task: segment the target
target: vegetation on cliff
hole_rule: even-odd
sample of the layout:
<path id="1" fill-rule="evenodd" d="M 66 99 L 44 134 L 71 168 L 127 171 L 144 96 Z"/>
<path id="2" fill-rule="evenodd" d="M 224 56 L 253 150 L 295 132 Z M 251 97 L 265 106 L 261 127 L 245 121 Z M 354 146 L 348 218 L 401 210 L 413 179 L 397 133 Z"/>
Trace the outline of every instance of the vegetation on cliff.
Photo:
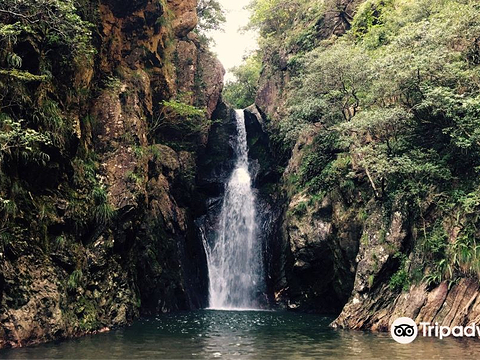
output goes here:
<path id="1" fill-rule="evenodd" d="M 34 225 L 29 219 L 46 219 L 53 215 L 50 211 L 54 205 L 47 200 L 32 199 L 31 191 L 36 192 L 38 188 L 44 186 L 56 176 L 49 170 L 54 162 L 58 168 L 65 166 L 63 162 L 68 155 L 75 138 L 75 117 L 68 114 L 75 109 L 81 113 L 80 103 L 87 89 L 82 87 L 82 80 L 74 74 L 92 64 L 95 51 L 92 45 L 92 24 L 86 19 L 82 17 L 72 1 L 24 1 L 4 1 L 0 6 L 0 41 L 2 45 L 0 52 L 0 113 L 1 140 L 0 198 L 3 204 L 1 208 L 3 219 L 2 239 L 13 237 L 12 232 L 20 231 L 22 220 Z M 76 163 L 84 171 L 90 156 L 86 152 Z M 92 181 L 92 189 L 95 184 L 95 177 L 85 177 L 84 181 Z M 75 197 L 73 187 L 67 190 Z M 90 194 L 91 205 L 93 206 L 94 196 Z M 41 226 L 49 226 L 47 222 Z M 44 231 L 36 229 L 40 234 Z M 79 195 L 84 200 L 88 199 Z"/>
<path id="2" fill-rule="evenodd" d="M 424 282 L 435 285 L 446 279 L 453 285 L 460 277 L 480 275 L 480 249 L 477 243 L 479 236 L 480 184 L 478 180 L 480 165 L 480 99 L 479 95 L 480 55 L 480 5 L 474 0 L 418 0 L 317 1 L 303 0 L 281 1 L 254 0 L 251 4 L 252 13 L 251 26 L 260 29 L 260 50 L 264 62 L 256 104 L 268 115 L 270 131 L 285 154 L 290 154 L 301 134 L 313 134 L 314 139 L 301 149 L 301 162 L 296 173 L 289 173 L 286 184 L 289 195 L 304 193 L 310 201 L 298 203 L 297 214 L 306 214 L 307 209 L 327 196 L 355 209 L 364 221 L 379 211 L 383 214 L 383 245 L 392 260 L 387 272 L 391 278 L 386 280 L 392 289 L 407 289 L 412 282 Z M 398 211 L 403 215 L 408 240 L 398 245 L 388 244 L 389 227 Z M 381 269 L 377 254 L 370 255 L 378 267 L 370 272 L 367 287 L 372 288 Z M 369 237 L 365 231 L 361 241 L 368 242 Z"/>

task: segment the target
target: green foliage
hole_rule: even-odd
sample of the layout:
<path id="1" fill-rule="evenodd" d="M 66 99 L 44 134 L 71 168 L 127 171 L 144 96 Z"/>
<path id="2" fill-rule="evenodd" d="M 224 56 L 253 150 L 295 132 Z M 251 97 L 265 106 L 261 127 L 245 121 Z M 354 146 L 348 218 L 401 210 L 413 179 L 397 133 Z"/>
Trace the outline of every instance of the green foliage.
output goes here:
<path id="1" fill-rule="evenodd" d="M 242 65 L 233 68 L 232 72 L 235 78 L 235 81 L 227 81 L 224 88 L 223 96 L 226 101 L 235 108 L 243 109 L 253 104 L 256 96 L 261 69 L 261 62 L 258 52 L 256 54 L 249 56 Z"/>
<path id="2" fill-rule="evenodd" d="M 479 8 L 471 1 L 445 1 L 435 5 L 430 0 L 424 0 L 421 5 L 411 2 L 373 0 L 363 3 L 353 21 L 351 32 L 331 44 L 325 43 L 295 60 L 295 69 L 287 99 L 287 115 L 280 120 L 278 127 L 286 143 L 293 144 L 301 131 L 319 123 L 323 124 L 325 131 L 338 134 L 340 143 L 354 156 L 356 170 L 362 170 L 374 196 L 387 202 L 401 197 L 413 204 L 429 194 L 445 192 L 454 176 L 474 176 L 473 170 L 480 165 L 479 112 L 478 82 L 467 80 L 478 78 L 478 69 L 457 45 L 459 41 L 469 50 L 476 41 L 474 34 L 480 27 L 478 19 Z M 320 149 L 321 155 L 313 152 L 306 155 L 301 174 L 307 182 L 314 180 L 319 184 L 325 180 L 323 158 L 330 150 Z M 381 27 L 383 41 L 377 41 Z M 295 24 L 286 30 L 295 33 Z M 346 172 L 338 172 L 336 176 L 344 176 Z"/>
<path id="3" fill-rule="evenodd" d="M 308 205 L 307 207 L 307 202 L 299 202 L 295 207 L 292 212 L 294 216 L 301 217 L 307 213 Z"/>
<path id="4" fill-rule="evenodd" d="M 57 145 L 63 145 L 64 130 L 63 109 L 58 100 L 67 95 L 58 93 L 55 99 L 55 87 L 69 86 L 67 79 L 54 79 L 54 76 L 62 77 L 78 68 L 79 64 L 89 64 L 94 56 L 94 49 L 91 43 L 91 24 L 79 16 L 81 12 L 76 8 L 77 0 L 27 0 L 23 1 L 5 0 L 0 3 L 0 110 L 9 114 L 15 120 L 24 119 L 26 127 L 32 127 L 39 132 L 49 132 L 53 134 L 52 141 Z M 75 88 L 70 92 L 75 95 Z"/>
<path id="5" fill-rule="evenodd" d="M 374 32 L 377 28 L 382 26 L 384 22 L 383 12 L 391 9 L 386 9 L 394 2 L 391 0 L 368 0 L 361 4 L 352 22 L 352 26 L 351 31 L 356 37 L 360 37 L 368 33 Z"/>
<path id="6" fill-rule="evenodd" d="M 390 215 L 393 208 L 400 209 L 412 223 L 421 224 L 426 275 L 424 280 L 433 285 L 445 280 L 453 283 L 459 274 L 480 276 L 479 250 L 480 202 L 478 177 L 480 170 L 480 50 L 478 38 L 480 31 L 480 5 L 475 0 L 369 0 L 362 2 L 353 18 L 337 1 L 291 0 L 254 0 L 249 7 L 253 10 L 250 26 L 260 29 L 260 53 L 266 65 L 262 70 L 262 77 L 269 79 L 285 92 L 277 96 L 285 100 L 284 108 L 277 110 L 278 120 L 270 126 L 275 127 L 276 142 L 291 150 L 301 134 L 316 134 L 318 140 L 300 150 L 303 156 L 299 171 L 286 180 L 288 191 L 298 192 L 305 189 L 316 195 L 334 190 L 346 199 L 347 195 L 365 200 L 373 199 Z M 405 288 L 409 281 L 404 258 L 402 264 L 390 281 L 393 288 Z M 344 18 L 352 27 L 342 36 L 338 36 L 339 22 L 326 29 L 333 12 Z M 436 223 L 431 217 L 445 219 L 445 223 Z"/>
<path id="7" fill-rule="evenodd" d="M 454 275 L 454 268 L 456 264 L 450 260 L 451 246 L 448 241 L 448 237 L 443 226 L 440 221 L 437 221 L 429 232 L 424 240 L 423 249 L 426 258 L 427 268 L 427 272 L 423 279 L 429 286 L 437 285 L 442 281 L 448 279 L 453 279 Z"/>
<path id="8" fill-rule="evenodd" d="M 74 168 L 74 176 L 73 178 L 75 186 L 80 187 L 89 187 L 97 182 L 96 174 L 98 170 L 98 163 L 91 157 L 87 156 L 85 159 L 77 158 L 73 160 L 72 164 Z"/>
<path id="9" fill-rule="evenodd" d="M 144 176 L 140 175 L 134 171 L 132 171 L 127 173 L 127 179 L 138 186 L 140 186 L 144 181 L 143 177 Z"/>
<path id="10" fill-rule="evenodd" d="M 154 117 L 153 121 L 150 125 L 149 132 L 152 136 L 156 134 L 163 138 L 162 140 L 177 149 L 182 148 L 184 144 L 194 141 L 193 139 L 201 134 L 204 134 L 209 128 L 211 121 L 206 118 L 206 110 L 191 105 L 180 96 L 178 99 L 164 100 L 160 103 L 160 110 L 158 115 Z"/>
<path id="11" fill-rule="evenodd" d="M 64 247 L 66 243 L 66 239 L 64 235 L 59 235 L 61 236 L 56 236 L 55 239 L 54 244 L 55 242 L 55 247 L 58 249 L 60 249 Z"/>
<path id="12" fill-rule="evenodd" d="M 390 279 L 389 284 L 389 288 L 397 290 L 408 291 L 410 284 L 410 279 L 407 268 L 407 264 L 408 260 L 405 254 L 401 253 L 396 253 L 393 258 L 398 258 L 400 262 L 399 269 L 394 273 Z"/>
<path id="13" fill-rule="evenodd" d="M 178 100 L 163 100 L 161 104 L 171 113 L 176 116 L 184 117 L 190 119 L 201 117 L 200 118 L 205 116 L 205 111 L 194 106 Z"/>
<path id="14" fill-rule="evenodd" d="M 107 76 L 104 80 L 104 84 L 106 88 L 107 88 L 113 92 L 117 90 L 118 90 L 121 85 L 121 80 L 117 77 L 111 76 Z"/>
<path id="15" fill-rule="evenodd" d="M 113 218 L 115 214 L 115 210 L 113 208 L 108 202 L 108 198 L 106 190 L 102 186 L 97 186 L 92 189 L 92 195 L 94 202 L 94 215 L 95 219 L 98 224 L 105 225 L 109 223 Z"/>
<path id="16" fill-rule="evenodd" d="M 14 200 L 0 198 L 0 213 L 3 215 L 4 221 L 8 221 L 10 219 L 15 218 L 18 212 L 18 208 L 17 205 Z"/>
<path id="17" fill-rule="evenodd" d="M 34 75 L 27 71 L 17 70 L 19 69 L 14 69 L 10 70 L 0 69 L 0 75 L 3 75 L 8 77 L 11 79 L 18 80 L 24 82 L 40 81 L 44 81 L 48 79 L 47 75 Z"/>
<path id="18" fill-rule="evenodd" d="M 76 290 L 80 285 L 83 277 L 83 273 L 81 269 L 76 269 L 70 275 L 67 282 L 67 289 L 71 291 Z"/>
<path id="19" fill-rule="evenodd" d="M 5 114 L 0 113 L 0 161 L 6 156 L 27 159 L 32 159 L 44 163 L 48 161 L 49 159 L 48 155 L 39 150 L 41 145 L 48 145 L 52 143 L 49 137 L 32 129 L 25 128 L 23 120 L 15 121 Z"/>
<path id="20" fill-rule="evenodd" d="M 301 0 L 291 0 L 287 1 L 279 0 L 252 0 L 248 7 L 252 12 L 249 26 L 253 28 L 258 28 L 260 31 L 262 36 L 268 37 L 283 32 L 289 28 L 294 20 L 298 10 L 303 1 Z"/>
<path id="21" fill-rule="evenodd" d="M 8 0 L 4 0 L 0 5 L 1 14 L 0 15 L 0 41 L 9 44 L 14 43 L 24 34 L 34 34 L 40 36 L 43 40 L 44 46 L 52 47 L 59 46 L 67 46 L 71 52 L 72 57 L 81 53 L 93 53 L 93 49 L 89 44 L 91 33 L 89 23 L 81 19 L 72 0 L 41 0 L 37 1 L 29 0 L 24 1 Z"/>
<path id="22" fill-rule="evenodd" d="M 289 101 L 289 120 L 298 119 L 305 123 L 321 122 L 329 125 L 344 121 L 349 121 L 356 115 L 360 106 L 362 97 L 369 83 L 373 71 L 364 65 L 369 62 L 369 56 L 360 48 L 353 47 L 343 42 L 339 42 L 328 48 L 319 47 L 305 57 L 304 64 L 305 69 L 299 73 L 299 76 L 292 85 L 295 89 Z"/>
<path id="23" fill-rule="evenodd" d="M 197 3 L 197 14 L 199 21 L 197 27 L 201 34 L 213 30 L 219 30 L 226 20 L 225 12 L 218 0 L 199 0 Z"/>
<path id="24" fill-rule="evenodd" d="M 21 68 L 22 66 L 23 61 L 21 57 L 14 53 L 8 53 L 6 57 L 6 61 L 7 65 L 13 68 Z"/>
<path id="25" fill-rule="evenodd" d="M 69 128 L 66 121 L 64 120 L 59 104 L 55 101 L 47 98 L 42 101 L 34 112 L 32 116 L 34 123 L 51 134 L 53 143 L 60 148 L 64 144 L 65 140 L 65 136 Z"/>
<path id="26" fill-rule="evenodd" d="M 305 154 L 302 159 L 299 171 L 299 179 L 301 186 L 306 188 L 312 193 L 316 193 L 323 191 L 330 190 L 333 182 L 337 181 L 336 175 L 340 168 L 342 162 L 347 159 L 342 159 L 336 162 L 339 151 L 339 146 L 337 133 L 331 132 L 321 131 L 316 137 L 314 141 L 310 147 L 304 150 Z"/>
<path id="27" fill-rule="evenodd" d="M 80 328 L 84 331 L 92 331 L 97 329 L 102 325 L 98 319 L 98 306 L 96 306 L 95 302 L 91 300 L 86 298 L 85 296 L 82 296 L 77 300 L 78 308 L 77 312 L 81 315 L 80 324 Z"/>

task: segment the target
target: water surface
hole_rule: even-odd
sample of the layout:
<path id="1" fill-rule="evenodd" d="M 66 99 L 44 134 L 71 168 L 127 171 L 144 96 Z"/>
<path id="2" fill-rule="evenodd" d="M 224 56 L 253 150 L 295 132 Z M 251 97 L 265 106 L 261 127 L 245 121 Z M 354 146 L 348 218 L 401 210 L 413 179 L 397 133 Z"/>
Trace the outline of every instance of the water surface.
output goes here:
<path id="1" fill-rule="evenodd" d="M 410 345 L 401 345 L 394 342 L 388 334 L 376 334 L 367 332 L 336 330 L 327 327 L 332 318 L 317 315 L 267 311 L 225 311 L 203 310 L 199 311 L 160 315 L 156 318 L 142 319 L 130 326 L 106 333 L 60 342 L 41 345 L 33 347 L 0 351 L 0 358 L 14 359 L 35 358 L 88 358 L 92 359 L 129 358 L 193 359 L 219 358 L 228 359 L 315 359 L 321 358 L 344 359 L 389 359 L 476 358 L 480 352 L 480 339 L 430 339 L 418 338 Z"/>

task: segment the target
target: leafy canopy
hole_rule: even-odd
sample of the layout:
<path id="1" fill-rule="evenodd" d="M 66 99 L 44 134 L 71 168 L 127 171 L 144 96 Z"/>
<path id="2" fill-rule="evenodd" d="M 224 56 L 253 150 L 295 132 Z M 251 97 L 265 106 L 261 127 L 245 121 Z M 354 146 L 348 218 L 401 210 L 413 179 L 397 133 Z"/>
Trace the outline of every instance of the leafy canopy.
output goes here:
<path id="1" fill-rule="evenodd" d="M 239 66 L 232 69 L 231 70 L 235 80 L 227 81 L 223 93 L 224 99 L 231 105 L 236 108 L 242 109 L 247 107 L 254 103 L 258 87 L 258 83 L 261 70 L 261 62 L 258 54 L 254 54 L 245 59 L 244 63 Z"/>
<path id="2" fill-rule="evenodd" d="M 198 0 L 197 5 L 197 13 L 199 21 L 197 27 L 201 33 L 207 32 L 213 30 L 220 30 L 225 22 L 226 21 L 225 12 L 218 0 Z"/>

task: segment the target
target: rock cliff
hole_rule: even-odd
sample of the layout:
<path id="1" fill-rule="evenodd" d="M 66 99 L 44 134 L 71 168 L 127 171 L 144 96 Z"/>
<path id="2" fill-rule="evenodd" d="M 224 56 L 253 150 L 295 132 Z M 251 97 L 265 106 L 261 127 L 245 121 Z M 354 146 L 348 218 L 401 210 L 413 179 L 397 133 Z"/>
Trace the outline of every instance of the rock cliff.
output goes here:
<path id="1" fill-rule="evenodd" d="M 197 23 L 196 0 L 138 0 L 132 1 L 102 0 L 81 8 L 93 24 L 93 61 L 79 62 L 76 72 L 68 72 L 71 64 L 59 65 L 53 81 L 60 85 L 70 86 L 69 99 L 58 101 L 59 117 L 68 118 L 71 124 L 59 138 L 60 144 L 49 145 L 47 167 L 39 170 L 41 177 L 25 171 L 13 162 L 3 164 L 2 196 L 16 202 L 17 211 L 2 224 L 2 233 L 10 235 L 2 238 L 0 253 L 0 347 L 21 346 L 94 332 L 129 323 L 140 315 L 206 306 L 207 277 L 204 251 L 193 220 L 202 214 L 192 204 L 204 203 L 196 196 L 198 159 L 211 145 L 209 134 L 216 131 L 210 124 L 228 117 L 226 108 L 221 99 L 224 69 L 193 31 Z M 178 130 L 179 116 L 185 116 L 193 124 L 186 130 Z M 169 106 L 184 106 L 196 116 L 177 114 Z M 53 99 L 61 99 L 63 95 L 53 88 L 47 95 Z M 199 116 L 197 109 L 205 109 L 205 116 Z M 16 189 L 17 195 L 12 194 L 12 186 Z M 16 167 L 21 170 L 6 172 Z"/>
<path id="2" fill-rule="evenodd" d="M 314 57 L 342 42 L 341 38 L 353 25 L 362 26 L 380 13 L 385 2 L 340 0 L 327 2 L 312 21 L 301 12 L 292 16 L 291 23 L 280 33 L 275 33 L 266 20 L 263 25 L 270 36 L 262 39 L 268 46 L 261 48 L 263 64 L 259 87 L 251 114 L 256 113 L 257 125 L 250 127 L 253 149 L 251 157 L 259 160 L 257 145 L 269 156 L 269 161 L 258 161 L 261 175 L 276 167 L 281 175 L 274 181 L 275 187 L 265 187 L 270 209 L 277 209 L 280 226 L 275 227 L 266 240 L 271 255 L 267 260 L 272 300 L 276 305 L 295 310 L 339 315 L 332 325 L 336 327 L 385 331 L 398 316 L 409 316 L 417 322 L 437 322 L 441 325 L 465 325 L 478 320 L 478 281 L 473 269 L 467 270 L 465 263 L 455 270 L 454 260 L 442 253 L 442 271 L 433 271 L 429 251 L 439 253 L 458 241 L 460 228 L 467 229 L 467 220 L 453 219 L 436 207 L 428 196 L 419 198 L 421 218 L 414 215 L 407 201 L 388 201 L 377 194 L 386 184 L 380 183 L 378 190 L 368 171 L 360 165 L 360 155 L 346 144 L 343 148 L 331 138 L 339 128 L 332 125 L 326 132 L 329 120 L 325 115 L 330 107 L 334 108 L 334 92 L 328 92 L 328 83 L 323 92 L 305 102 L 306 109 L 298 109 L 295 103 L 301 100 L 292 95 L 307 74 L 303 63 L 312 53 Z M 303 121 L 308 118 L 301 135 L 294 137 L 292 146 L 281 147 L 277 139 L 287 139 L 286 133 Z M 310 191 L 300 179 L 310 172 L 316 174 L 323 187 L 310 183 L 315 190 Z M 366 131 L 353 134 L 364 145 L 379 140 Z M 332 79 L 319 72 L 318 79 L 310 79 L 311 91 Z M 343 72 L 339 59 L 326 59 L 334 65 L 322 71 Z M 344 37 L 358 41 L 359 34 L 350 32 Z M 345 110 L 355 117 L 356 105 L 354 101 L 352 107 Z M 308 42 L 301 31 L 309 25 Z M 464 169 L 456 173 L 460 177 L 468 177 Z M 463 239 L 478 237 L 476 230 Z M 362 11 L 362 17 L 354 19 L 357 9 Z M 339 122 L 353 120 L 345 115 Z M 374 21 L 373 28 L 385 26 Z M 328 184 L 332 172 L 336 180 Z M 355 82 L 355 72 L 348 81 Z M 439 222 L 441 231 L 434 233 Z M 427 251 L 428 242 L 434 243 Z"/>

